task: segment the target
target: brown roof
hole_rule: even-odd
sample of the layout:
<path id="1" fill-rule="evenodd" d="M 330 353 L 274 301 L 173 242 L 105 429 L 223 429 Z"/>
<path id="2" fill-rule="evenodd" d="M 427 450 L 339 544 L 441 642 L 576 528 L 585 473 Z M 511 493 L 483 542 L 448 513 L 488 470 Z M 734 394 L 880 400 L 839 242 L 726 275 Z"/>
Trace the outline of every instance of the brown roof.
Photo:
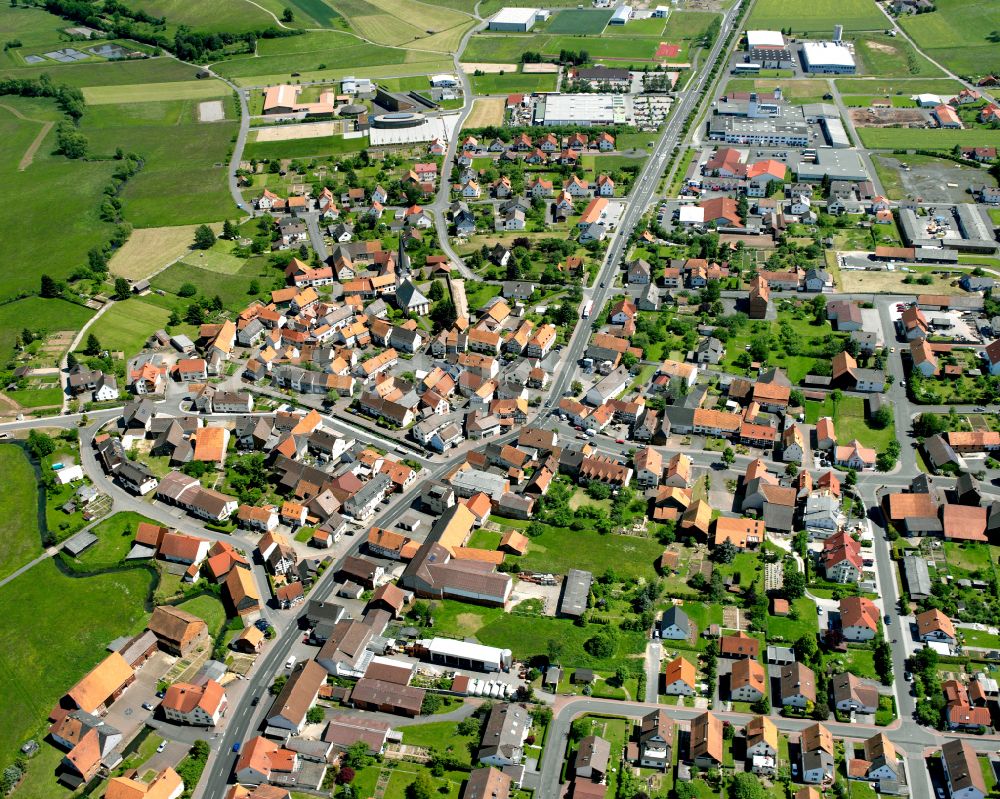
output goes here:
<path id="1" fill-rule="evenodd" d="M 985 507 L 951 504 L 943 505 L 942 515 L 943 535 L 949 539 L 987 542 L 986 530 L 987 522 L 987 511 Z"/>
<path id="2" fill-rule="evenodd" d="M 763 667 L 756 659 L 746 658 L 733 664 L 730 677 L 731 681 L 731 691 L 746 686 L 755 688 L 762 693 L 766 693 L 767 683 L 767 677 Z"/>
<path id="3" fill-rule="evenodd" d="M 878 628 L 879 611 L 872 601 L 864 597 L 844 597 L 840 602 L 841 623 L 843 628 L 856 626 L 865 627 L 877 632 Z"/>
<path id="4" fill-rule="evenodd" d="M 157 606 L 154 610 L 147 627 L 152 632 L 159 638 L 175 644 L 179 646 L 188 640 L 199 635 L 202 629 L 207 629 L 207 625 L 202 619 L 176 607 L 168 606 Z"/>
<path id="5" fill-rule="evenodd" d="M 501 770 L 488 766 L 474 769 L 469 777 L 464 791 L 462 795 L 463 799 L 506 799 L 510 796 L 511 777 Z"/>
<path id="6" fill-rule="evenodd" d="M 389 706 L 414 712 L 419 714 L 425 693 L 423 689 L 390 683 L 381 680 L 362 678 L 356 684 L 351 694 L 352 701 L 379 706 Z"/>
<path id="7" fill-rule="evenodd" d="M 781 694 L 782 698 L 801 694 L 809 700 L 815 702 L 816 698 L 815 677 L 813 670 L 801 663 L 797 662 L 781 667 L 780 678 Z"/>
<path id="8" fill-rule="evenodd" d="M 759 639 L 751 637 L 741 631 L 733 635 L 725 635 L 720 638 L 720 653 L 724 655 L 745 655 L 755 659 L 759 654 L 760 643 Z"/>
<path id="9" fill-rule="evenodd" d="M 931 609 L 916 616 L 916 621 L 919 635 L 922 636 L 932 633 L 938 632 L 946 635 L 954 639 L 956 636 L 955 628 L 951 620 L 948 616 L 938 609 Z"/>
<path id="10" fill-rule="evenodd" d="M 118 690 L 134 676 L 134 671 L 127 661 L 118 652 L 112 652 L 66 693 L 80 709 L 93 714 Z"/>
<path id="11" fill-rule="evenodd" d="M 801 747 L 803 752 L 810 752 L 818 750 L 825 751 L 832 756 L 834 752 L 833 737 L 829 730 L 823 724 L 817 723 L 803 729 L 801 736 Z"/>
<path id="12" fill-rule="evenodd" d="M 720 764 L 723 760 L 723 736 L 721 720 L 710 712 L 706 712 L 694 718 L 691 723 L 690 740 L 690 752 L 692 759 L 703 756 L 707 756 Z"/>
<path id="13" fill-rule="evenodd" d="M 326 681 L 327 670 L 314 660 L 306 660 L 295 669 L 276 698 L 267 714 L 269 718 L 278 715 L 298 725 L 302 724 L 308 711 L 317 697 L 319 689 Z"/>
<path id="14" fill-rule="evenodd" d="M 928 518 L 937 517 L 938 513 L 937 506 L 930 494 L 922 493 L 895 493 L 888 495 L 888 514 L 891 521 L 898 521 L 910 518 Z"/>

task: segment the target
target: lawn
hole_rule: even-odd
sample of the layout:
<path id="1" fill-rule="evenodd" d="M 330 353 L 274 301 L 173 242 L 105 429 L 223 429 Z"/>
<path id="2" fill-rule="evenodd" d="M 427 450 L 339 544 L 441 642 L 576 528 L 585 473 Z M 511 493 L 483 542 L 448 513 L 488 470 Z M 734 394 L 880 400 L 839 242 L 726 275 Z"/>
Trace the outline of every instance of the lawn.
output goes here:
<path id="1" fill-rule="evenodd" d="M 527 554 L 515 559 L 509 555 L 510 560 L 519 564 L 522 569 L 564 574 L 571 568 L 584 569 L 599 575 L 612 565 L 619 576 L 655 579 L 654 563 L 663 553 L 663 545 L 652 539 L 613 534 L 603 535 L 592 529 L 574 530 L 543 525 L 543 533 L 531 540 Z M 527 524 L 494 516 L 493 521 L 500 525 L 523 530 Z"/>
<path id="2" fill-rule="evenodd" d="M 961 634 L 966 646 L 992 650 L 1000 648 L 1000 636 L 985 631 L 963 628 L 961 628 Z"/>
<path id="3" fill-rule="evenodd" d="M 900 26 L 933 58 L 961 75 L 980 75 L 997 64 L 1000 57 L 1000 43 L 992 36 L 992 32 L 1000 28 L 1000 5 L 990 0 L 936 0 L 934 13 L 900 17 Z"/>
<path id="4" fill-rule="evenodd" d="M 70 578 L 61 574 L 53 562 L 45 561 L 0 589 L 0 665 L 5 675 L 6 689 L 0 693 L 0 711 L 8 721 L 0 727 L 0 751 L 11 752 L 27 737 L 41 733 L 46 716 L 60 696 L 106 655 L 105 645 L 118 636 L 136 634 L 148 618 L 144 607 L 151 583 L 151 575 L 144 569 L 127 570 L 112 574 L 83 578 Z"/>
<path id="5" fill-rule="evenodd" d="M 471 77 L 474 94 L 508 94 L 512 92 L 550 92 L 555 90 L 558 76 L 554 74 L 526 74 L 514 72 L 509 72 L 505 74 L 489 74 Z"/>
<path id="6" fill-rule="evenodd" d="M 845 669 L 859 677 L 877 680 L 877 675 L 875 671 L 873 659 L 873 650 L 850 646 L 845 654 L 834 656 L 839 660 L 843 660 L 843 664 Z"/>
<path id="7" fill-rule="evenodd" d="M 856 438 L 864 445 L 881 451 L 886 447 L 889 441 L 895 438 L 894 423 L 881 430 L 870 427 L 865 414 L 865 400 L 859 397 L 845 396 L 840 399 L 835 411 L 832 399 L 828 398 L 822 402 L 806 399 L 805 408 L 806 423 L 815 424 L 819 418 L 829 416 L 833 418 L 839 444 L 846 444 Z"/>
<path id="8" fill-rule="evenodd" d="M 5 487 L 0 496 L 0 516 L 4 521 L 0 521 L 0 577 L 4 577 L 42 553 L 42 543 L 38 528 L 38 488 L 34 468 L 19 446 L 9 444 L 0 446 L 0 474 L 4 475 Z"/>
<path id="9" fill-rule="evenodd" d="M 805 635 L 818 633 L 818 625 L 816 607 L 815 602 L 803 596 L 792 603 L 798 614 L 798 619 L 793 619 L 787 616 L 778 616 L 770 615 L 767 620 L 768 634 L 768 640 L 780 639 L 787 642 L 793 642 Z"/>
<path id="10" fill-rule="evenodd" d="M 864 145 L 872 149 L 911 149 L 951 150 L 956 146 L 1000 146 L 1000 130 L 996 130 L 979 127 L 970 129 L 957 129 L 953 130 L 858 127 L 857 131 Z"/>
<path id="11" fill-rule="evenodd" d="M 155 523 L 152 519 L 130 511 L 123 511 L 106 518 L 92 528 L 91 532 L 98 537 L 98 542 L 80 554 L 76 561 L 87 570 L 98 571 L 113 568 L 121 564 L 131 548 L 138 523 L 143 522 Z"/>
<path id="12" fill-rule="evenodd" d="M 780 29 L 791 25 L 793 33 L 817 33 L 832 34 L 834 24 L 842 24 L 845 30 L 880 30 L 886 27 L 886 19 L 870 0 L 814 0 L 807 5 L 796 5 L 794 19 L 790 18 L 786 0 L 759 0 L 747 24 L 748 28 Z"/>
<path id="13" fill-rule="evenodd" d="M 470 311 L 475 311 L 484 306 L 487 302 L 501 293 L 502 287 L 496 284 L 482 283 L 471 283 L 467 280 L 465 284 L 465 289 L 467 304 Z"/>
<path id="14" fill-rule="evenodd" d="M 895 699 L 891 696 L 880 696 L 878 708 L 876 712 L 876 726 L 886 726 L 893 721 L 896 717 Z"/>
<path id="15" fill-rule="evenodd" d="M 608 658 L 594 657 L 585 651 L 584 644 L 601 629 L 600 625 L 578 626 L 568 619 L 515 613 L 504 613 L 501 608 L 488 608 L 446 600 L 435 604 L 433 630 L 435 634 L 459 638 L 474 637 L 486 645 L 511 648 L 515 659 L 524 659 L 546 654 L 549 640 L 559 640 L 564 647 L 560 659 L 564 668 L 585 667 L 612 672 L 624 660 L 644 652 L 646 640 L 642 632 L 619 632 L 617 651 Z"/>
<path id="16" fill-rule="evenodd" d="M 467 764 L 471 764 L 471 755 L 469 744 L 478 748 L 479 736 L 464 736 L 459 734 L 457 730 L 458 722 L 431 722 L 423 724 L 402 727 L 403 739 L 404 744 L 434 749 L 438 752 L 450 754 L 455 759 Z"/>
<path id="17" fill-rule="evenodd" d="M 368 135 L 349 139 L 339 135 L 283 141 L 248 141 L 244 151 L 244 157 L 248 159 L 268 160 L 272 159 L 291 158 L 329 157 L 333 154 L 359 152 L 367 148 L 369 143 Z"/>
<path id="18" fill-rule="evenodd" d="M 943 544 L 948 565 L 950 571 L 959 577 L 973 576 L 979 579 L 985 579 L 985 575 L 992 567 L 992 563 L 997 553 L 989 545 L 976 542 L 969 542 L 963 543 L 952 541 L 945 541 Z"/>
<path id="19" fill-rule="evenodd" d="M 205 594 L 184 601 L 178 604 L 177 607 L 194 615 L 205 621 L 211 634 L 214 635 L 218 633 L 226 622 L 226 613 L 225 608 L 220 599 L 210 594 Z"/>
<path id="20" fill-rule="evenodd" d="M 114 351 L 122 351 L 127 359 L 138 353 L 143 347 L 147 339 L 158 329 L 165 327 L 169 317 L 169 312 L 163 309 L 139 299 L 134 298 L 124 302 L 116 303 L 92 325 L 89 332 L 95 335 L 103 348 Z"/>
<path id="21" fill-rule="evenodd" d="M 546 32 L 553 34 L 600 34 L 605 28 L 614 11 L 608 10 L 565 9 L 557 12 L 546 28 Z M 659 26 L 662 31 L 663 24 L 661 20 Z"/>
<path id="22" fill-rule="evenodd" d="M 770 332 L 772 347 L 767 360 L 768 365 L 784 368 L 792 384 L 798 384 L 812 369 L 816 360 L 828 360 L 821 349 L 834 334 L 829 323 L 825 321 L 820 325 L 815 324 L 812 317 L 798 318 L 792 312 L 780 311 L 778 320 L 771 322 L 752 322 L 726 343 L 726 353 L 722 362 L 722 368 L 738 375 L 746 372 L 735 365 L 735 361 L 746 353 L 745 347 L 762 331 Z M 781 345 L 780 330 L 780 321 L 788 321 L 800 351 L 794 355 L 787 354 Z"/>
<path id="23" fill-rule="evenodd" d="M 480 528 L 474 531 L 467 545 L 468 546 L 474 548 L 493 550 L 497 549 L 502 538 L 502 534 L 500 533 Z"/>

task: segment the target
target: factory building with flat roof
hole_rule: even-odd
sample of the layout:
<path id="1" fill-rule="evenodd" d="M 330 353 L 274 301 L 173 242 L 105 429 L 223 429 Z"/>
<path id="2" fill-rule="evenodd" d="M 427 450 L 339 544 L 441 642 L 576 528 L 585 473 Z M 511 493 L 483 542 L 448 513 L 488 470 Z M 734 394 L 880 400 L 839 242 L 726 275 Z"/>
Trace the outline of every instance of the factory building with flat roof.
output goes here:
<path id="1" fill-rule="evenodd" d="M 856 70 L 856 64 L 853 54 L 849 48 L 842 44 L 830 42 L 804 42 L 801 48 L 804 70 L 809 73 L 832 74 L 854 74 Z"/>
<path id="2" fill-rule="evenodd" d="M 528 32 L 533 26 L 537 19 L 538 9 L 530 8 L 504 7 L 489 20 L 488 29 L 493 31 Z"/>
<path id="3" fill-rule="evenodd" d="M 550 126 L 605 126 L 631 124 L 632 116 L 632 101 L 628 95 L 606 94 L 548 94 L 535 107 L 535 124 Z"/>

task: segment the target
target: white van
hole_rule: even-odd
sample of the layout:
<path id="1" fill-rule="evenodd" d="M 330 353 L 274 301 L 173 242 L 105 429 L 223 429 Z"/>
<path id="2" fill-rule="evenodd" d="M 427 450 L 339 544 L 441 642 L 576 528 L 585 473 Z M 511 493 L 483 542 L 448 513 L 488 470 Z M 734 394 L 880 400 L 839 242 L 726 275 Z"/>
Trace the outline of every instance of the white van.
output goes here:
<path id="1" fill-rule="evenodd" d="M 295 655 L 290 655 L 288 659 L 285 664 L 285 670 L 291 670 L 295 664 L 297 659 Z"/>

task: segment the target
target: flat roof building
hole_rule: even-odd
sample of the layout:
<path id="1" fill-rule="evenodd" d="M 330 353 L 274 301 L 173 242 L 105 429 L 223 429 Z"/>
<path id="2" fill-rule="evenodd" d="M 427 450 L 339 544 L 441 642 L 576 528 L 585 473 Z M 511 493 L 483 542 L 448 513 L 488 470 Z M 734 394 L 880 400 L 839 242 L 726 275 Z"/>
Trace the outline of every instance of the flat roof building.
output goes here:
<path id="1" fill-rule="evenodd" d="M 581 126 L 599 126 L 629 124 L 632 114 L 631 100 L 628 96 L 615 94 L 550 94 L 545 96 L 544 102 L 536 103 L 536 123 L 548 126 L 576 125 Z"/>
<path id="2" fill-rule="evenodd" d="M 832 180 L 862 181 L 870 178 L 858 154 L 855 150 L 845 149 L 818 148 L 815 163 L 805 162 L 800 162 L 796 170 L 799 181 L 820 182 L 828 175 Z"/>
<path id="3" fill-rule="evenodd" d="M 997 251 L 997 243 L 992 234 L 992 226 L 988 223 L 979 207 L 971 204 L 962 204 L 949 208 L 933 209 L 925 216 L 918 216 L 912 208 L 900 208 L 899 215 L 901 232 L 906 245 L 915 247 L 942 247 L 958 251 L 991 254 Z"/>
<path id="4" fill-rule="evenodd" d="M 538 9 L 530 8 L 504 7 L 489 20 L 488 30 L 518 32 L 527 32 L 532 28 L 537 19 Z"/>
<path id="5" fill-rule="evenodd" d="M 801 47 L 804 70 L 811 73 L 836 74 L 852 74 L 857 70 L 853 54 L 849 48 L 841 44 L 829 42 L 804 42 Z"/>
<path id="6" fill-rule="evenodd" d="M 779 31 L 757 30 L 748 30 L 746 34 L 748 50 L 760 48 L 777 49 L 782 49 L 786 46 L 783 34 Z"/>

